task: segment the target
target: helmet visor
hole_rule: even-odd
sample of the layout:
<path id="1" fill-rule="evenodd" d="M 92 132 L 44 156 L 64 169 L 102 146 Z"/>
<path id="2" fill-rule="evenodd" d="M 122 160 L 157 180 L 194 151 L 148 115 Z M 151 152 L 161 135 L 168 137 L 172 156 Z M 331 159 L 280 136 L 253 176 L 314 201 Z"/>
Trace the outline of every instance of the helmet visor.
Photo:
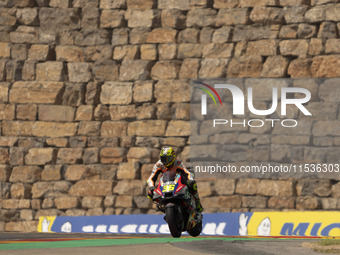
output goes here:
<path id="1" fill-rule="evenodd" d="M 171 155 L 162 155 L 164 156 L 160 156 L 161 162 L 166 166 L 167 166 L 172 162 L 173 158 L 173 156 Z"/>

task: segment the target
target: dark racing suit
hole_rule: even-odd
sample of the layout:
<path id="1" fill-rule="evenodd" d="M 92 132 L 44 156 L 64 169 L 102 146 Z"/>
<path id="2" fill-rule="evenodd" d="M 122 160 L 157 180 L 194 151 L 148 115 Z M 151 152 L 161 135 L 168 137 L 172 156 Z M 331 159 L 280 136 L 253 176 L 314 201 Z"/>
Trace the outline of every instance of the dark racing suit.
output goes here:
<path id="1" fill-rule="evenodd" d="M 181 174 L 183 177 L 189 189 L 190 193 L 194 196 L 196 203 L 197 210 L 201 212 L 203 209 L 201 205 L 197 190 L 197 185 L 194 178 L 193 173 L 190 173 L 181 161 L 175 159 L 173 165 L 167 168 L 161 161 L 161 160 L 157 161 L 153 168 L 152 172 L 150 176 L 147 181 L 148 186 L 150 187 L 154 187 L 159 175 L 162 174 L 167 171 L 175 171 Z"/>

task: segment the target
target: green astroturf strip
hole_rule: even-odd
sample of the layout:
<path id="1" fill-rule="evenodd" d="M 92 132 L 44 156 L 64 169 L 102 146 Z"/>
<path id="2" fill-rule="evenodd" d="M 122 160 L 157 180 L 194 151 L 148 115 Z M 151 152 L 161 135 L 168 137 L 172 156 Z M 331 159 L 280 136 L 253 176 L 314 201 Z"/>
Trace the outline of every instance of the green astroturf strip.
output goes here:
<path id="1" fill-rule="evenodd" d="M 160 243 L 188 242 L 195 241 L 212 240 L 235 241 L 240 240 L 244 241 L 259 240 L 264 240 L 268 241 L 268 238 L 264 239 L 235 238 L 215 237 L 211 237 L 209 238 L 146 238 L 112 239 L 94 239 L 78 240 L 66 241 L 44 242 L 15 243 L 0 244 L 0 250 L 30 249 L 53 248 L 63 248 L 82 247 L 101 246 L 124 245 L 149 244 Z"/>

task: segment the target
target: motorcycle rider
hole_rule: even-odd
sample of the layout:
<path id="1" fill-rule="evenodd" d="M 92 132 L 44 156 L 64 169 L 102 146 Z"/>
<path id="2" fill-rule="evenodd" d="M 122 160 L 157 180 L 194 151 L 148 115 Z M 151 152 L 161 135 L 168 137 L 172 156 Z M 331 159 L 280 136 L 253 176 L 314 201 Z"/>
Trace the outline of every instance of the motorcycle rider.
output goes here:
<path id="1" fill-rule="evenodd" d="M 159 174 L 163 173 L 167 171 L 176 171 L 180 173 L 186 181 L 186 184 L 190 193 L 192 194 L 195 200 L 196 204 L 196 211 L 200 212 L 204 211 L 200 201 L 197 190 L 197 185 L 192 172 L 191 174 L 184 165 L 184 164 L 179 161 L 176 157 L 175 152 L 172 147 L 163 147 L 160 153 L 160 160 L 156 162 L 154 166 L 151 174 L 147 182 L 148 186 L 150 187 L 147 196 L 152 200 L 154 190 L 156 189 L 155 184 L 159 175 Z"/>

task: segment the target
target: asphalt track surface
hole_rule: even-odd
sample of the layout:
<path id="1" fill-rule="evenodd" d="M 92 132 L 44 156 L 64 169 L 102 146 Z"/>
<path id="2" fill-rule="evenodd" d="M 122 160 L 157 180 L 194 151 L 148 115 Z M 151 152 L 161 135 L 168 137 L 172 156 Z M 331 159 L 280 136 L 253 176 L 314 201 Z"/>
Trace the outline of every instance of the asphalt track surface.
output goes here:
<path id="1" fill-rule="evenodd" d="M 203 236 L 195 238 L 188 237 L 176 238 L 165 235 L 129 235 L 95 234 L 68 234 L 46 233 L 0 233 L 0 255 L 27 255 L 32 254 L 37 255 L 50 254 L 48 255 L 61 254 L 83 255 L 130 254 L 183 254 L 190 255 L 213 254 L 242 255 L 246 254 L 263 255 L 278 255 L 285 254 L 312 255 L 325 254 L 314 252 L 308 248 L 303 247 L 302 243 L 319 241 L 318 239 L 296 238 L 244 238 L 222 237 L 211 237 Z"/>

